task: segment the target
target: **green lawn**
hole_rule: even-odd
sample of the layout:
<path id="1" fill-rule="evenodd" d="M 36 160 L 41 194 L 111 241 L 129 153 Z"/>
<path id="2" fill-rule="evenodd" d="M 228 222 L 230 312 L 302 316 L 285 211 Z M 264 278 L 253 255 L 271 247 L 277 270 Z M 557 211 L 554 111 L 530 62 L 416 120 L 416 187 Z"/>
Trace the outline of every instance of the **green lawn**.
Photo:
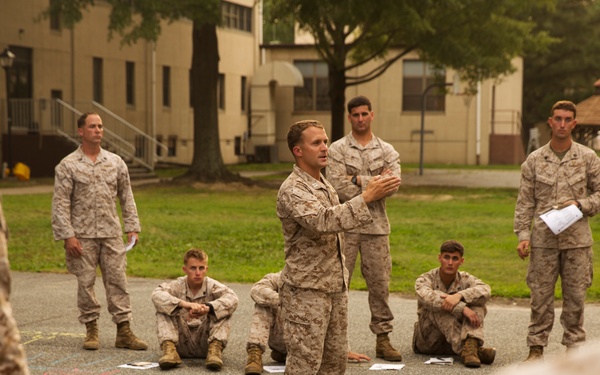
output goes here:
<path id="1" fill-rule="evenodd" d="M 259 280 L 265 273 L 279 270 L 284 265 L 283 242 L 280 224 L 275 212 L 276 189 L 249 187 L 238 185 L 213 185 L 180 186 L 161 184 L 149 186 L 136 187 L 134 191 L 142 224 L 141 242 L 128 256 L 128 274 L 132 276 L 159 278 L 171 278 L 181 275 L 181 257 L 187 248 L 200 247 L 210 255 L 210 275 L 222 281 L 250 283 Z M 393 262 L 392 291 L 414 295 L 414 280 L 420 274 L 437 266 L 438 246 L 446 239 L 460 240 L 466 247 L 466 260 L 462 269 L 474 274 L 490 284 L 495 296 L 521 298 L 529 295 L 525 280 L 527 262 L 519 259 L 516 253 L 517 240 L 512 231 L 513 214 L 516 195 L 516 189 L 485 189 L 401 187 L 400 192 L 388 200 L 388 213 L 392 226 L 391 243 Z M 32 272 L 66 272 L 62 242 L 53 242 L 51 230 L 51 194 L 3 196 L 4 211 L 10 228 L 9 251 L 12 270 Z M 590 301 L 600 301 L 600 286 L 596 282 L 587 294 Z M 358 267 L 351 287 L 364 290 L 365 285 Z M 595 233 L 600 233 L 599 221 L 592 219 L 592 228 Z M 600 262 L 596 259 L 596 275 L 600 270 Z"/>

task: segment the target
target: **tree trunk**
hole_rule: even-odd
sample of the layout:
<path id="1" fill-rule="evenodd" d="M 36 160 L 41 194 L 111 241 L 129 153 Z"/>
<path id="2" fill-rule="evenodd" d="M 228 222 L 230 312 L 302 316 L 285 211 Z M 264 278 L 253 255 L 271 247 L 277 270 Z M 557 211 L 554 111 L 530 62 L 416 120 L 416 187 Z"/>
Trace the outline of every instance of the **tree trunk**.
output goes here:
<path id="1" fill-rule="evenodd" d="M 199 24 L 195 22 L 192 33 L 193 47 L 191 73 L 191 100 L 194 113 L 194 149 L 191 167 L 183 177 L 204 182 L 229 181 L 234 180 L 238 177 L 229 172 L 224 165 L 220 148 L 217 91 L 219 72 L 219 59 L 218 44 L 215 24 Z"/>
<path id="2" fill-rule="evenodd" d="M 345 70 L 339 70 L 333 64 L 329 63 L 329 94 L 331 101 L 331 137 L 330 142 L 333 142 L 341 138 L 345 135 L 344 131 L 345 117 L 345 92 L 346 86 Z"/>

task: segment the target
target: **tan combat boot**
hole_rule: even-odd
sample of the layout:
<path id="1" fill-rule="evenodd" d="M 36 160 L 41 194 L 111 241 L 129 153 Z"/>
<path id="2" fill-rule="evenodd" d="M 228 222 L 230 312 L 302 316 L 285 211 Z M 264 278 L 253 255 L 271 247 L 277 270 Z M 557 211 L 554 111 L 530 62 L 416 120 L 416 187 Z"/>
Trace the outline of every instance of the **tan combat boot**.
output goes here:
<path id="1" fill-rule="evenodd" d="M 477 368 L 481 366 L 481 362 L 478 356 L 478 343 L 477 339 L 469 337 L 465 340 L 461 354 L 464 366 L 473 368 Z"/>
<path id="2" fill-rule="evenodd" d="M 83 344 L 83 349 L 88 350 L 99 350 L 99 334 L 97 324 L 97 320 L 95 320 L 90 322 L 86 323 L 86 337 Z"/>
<path id="3" fill-rule="evenodd" d="M 496 352 L 496 348 L 479 347 L 477 353 L 478 356 L 482 364 L 484 364 L 488 365 L 493 363 L 495 359 Z"/>
<path id="4" fill-rule="evenodd" d="M 211 370 L 216 371 L 220 371 L 223 365 L 222 356 L 223 345 L 221 341 L 217 340 L 213 340 L 209 345 L 208 350 L 206 361 L 206 367 Z"/>
<path id="5" fill-rule="evenodd" d="M 182 363 L 181 359 L 176 349 L 175 342 L 168 340 L 161 342 L 161 348 L 164 355 L 159 359 L 158 363 L 160 368 L 164 370 L 174 368 Z"/>
<path id="6" fill-rule="evenodd" d="M 248 356 L 247 359 L 247 363 L 245 367 L 245 375 L 258 375 L 262 373 L 263 368 L 262 364 L 262 360 L 263 350 L 259 346 L 254 344 L 250 344 L 247 349 Z"/>
<path id="7" fill-rule="evenodd" d="M 543 346 L 539 346 L 535 345 L 537 346 L 531 346 L 530 349 L 528 357 L 523 361 L 525 362 L 535 361 L 538 360 L 543 359 Z"/>
<path id="8" fill-rule="evenodd" d="M 376 349 L 376 358 L 382 358 L 387 361 L 402 361 L 402 356 L 399 351 L 396 350 L 391 344 L 387 333 L 383 333 L 381 334 L 377 334 Z"/>
<path id="9" fill-rule="evenodd" d="M 148 346 L 146 343 L 136 337 L 131 330 L 130 327 L 129 321 L 125 321 L 117 324 L 117 334 L 116 338 L 115 347 L 120 348 L 124 348 L 134 350 L 146 350 Z"/>

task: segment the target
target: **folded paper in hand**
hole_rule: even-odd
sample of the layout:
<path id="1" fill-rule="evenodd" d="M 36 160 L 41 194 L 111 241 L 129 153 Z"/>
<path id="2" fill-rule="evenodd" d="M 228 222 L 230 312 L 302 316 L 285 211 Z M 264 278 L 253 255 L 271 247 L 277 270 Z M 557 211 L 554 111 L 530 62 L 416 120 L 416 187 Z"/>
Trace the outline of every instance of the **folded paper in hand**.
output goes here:
<path id="1" fill-rule="evenodd" d="M 133 248 L 136 244 L 137 238 L 137 236 L 133 235 L 130 240 L 125 249 L 126 251 L 127 252 L 128 252 L 133 249 Z"/>
<path id="2" fill-rule="evenodd" d="M 583 217 L 582 212 L 574 205 L 570 205 L 562 209 L 553 209 L 539 216 L 548 226 L 555 235 L 560 233 L 569 227 L 574 223 Z"/>

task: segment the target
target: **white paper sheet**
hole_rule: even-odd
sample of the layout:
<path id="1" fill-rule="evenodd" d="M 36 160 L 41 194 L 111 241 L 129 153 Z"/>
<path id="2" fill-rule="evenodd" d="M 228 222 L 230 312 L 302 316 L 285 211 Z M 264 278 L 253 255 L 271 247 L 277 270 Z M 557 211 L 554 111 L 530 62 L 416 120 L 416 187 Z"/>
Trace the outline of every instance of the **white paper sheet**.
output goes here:
<path id="1" fill-rule="evenodd" d="M 136 362 L 132 362 L 127 364 L 124 364 L 117 367 L 124 368 L 134 369 L 143 370 L 152 368 L 160 366 L 159 365 L 159 364 L 155 362 L 151 362 L 140 361 Z"/>
<path id="2" fill-rule="evenodd" d="M 285 365 L 277 365 L 275 366 L 263 366 L 263 370 L 268 373 L 284 373 L 285 371 Z"/>
<path id="3" fill-rule="evenodd" d="M 368 369 L 371 370 L 396 370 L 400 371 L 406 365 L 402 364 L 394 364 L 376 363 L 378 364 L 374 364 Z"/>
<path id="4" fill-rule="evenodd" d="M 431 364 L 446 365 L 452 365 L 454 361 L 455 360 L 451 357 L 437 357 L 433 358 L 433 357 L 423 363 L 427 364 Z"/>
<path id="5" fill-rule="evenodd" d="M 574 205 L 570 205 L 566 207 L 561 209 L 553 209 L 539 216 L 548 226 L 554 234 L 558 234 L 566 229 L 583 217 L 582 212 Z"/>
<path id="6" fill-rule="evenodd" d="M 127 252 L 133 249 L 133 248 L 136 244 L 137 238 L 137 236 L 133 235 L 135 236 L 132 236 L 130 241 L 127 245 L 125 249 L 126 251 Z"/>

